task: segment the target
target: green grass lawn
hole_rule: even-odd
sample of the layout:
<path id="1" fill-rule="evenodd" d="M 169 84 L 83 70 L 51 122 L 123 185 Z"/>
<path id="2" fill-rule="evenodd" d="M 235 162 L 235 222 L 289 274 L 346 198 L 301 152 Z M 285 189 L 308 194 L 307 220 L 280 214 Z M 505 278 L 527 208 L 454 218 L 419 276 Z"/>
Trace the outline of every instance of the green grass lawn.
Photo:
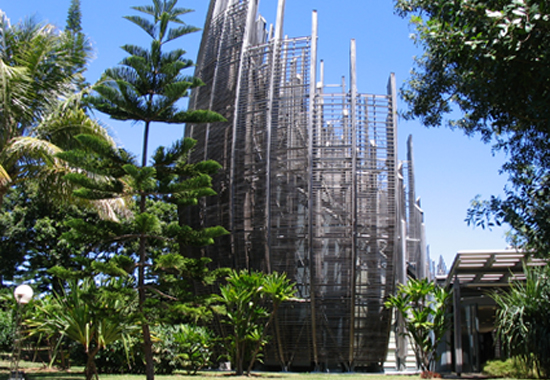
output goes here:
<path id="1" fill-rule="evenodd" d="M 221 380 L 225 379 L 230 380 L 248 380 L 253 379 L 264 380 L 285 380 L 289 379 L 296 380 L 325 380 L 339 378 L 347 380 L 357 380 L 361 379 L 376 380 L 416 380 L 421 378 L 418 376 L 395 376 L 375 374 L 342 374 L 296 373 L 253 373 L 251 377 L 241 376 L 234 376 L 230 373 L 224 372 L 201 372 L 194 376 L 189 376 L 181 374 L 169 375 L 156 375 L 154 379 L 165 380 L 195 380 L 202 379 Z M 82 380 L 86 378 L 82 373 L 72 372 L 62 372 L 32 371 L 27 370 L 26 373 L 29 380 Z M 100 380 L 143 380 L 146 375 L 99 375 Z M 7 370 L 0 374 L 0 380 L 8 379 L 8 375 Z"/>
<path id="2" fill-rule="evenodd" d="M 269 380 L 369 380 L 420 380 L 420 375 L 392 375 L 357 373 L 294 373 L 272 372 L 254 372 L 251 377 L 243 376 L 234 376 L 232 372 L 212 371 L 204 371 L 194 376 L 188 376 L 184 374 L 164 375 L 156 375 L 154 379 L 163 380 L 196 380 L 200 379 L 221 380 L 242 380 L 246 379 Z M 25 372 L 29 380 L 84 380 L 83 367 L 74 367 L 69 371 L 61 371 L 48 369 L 43 365 L 39 363 L 21 362 L 20 366 Z M 143 380 L 146 375 L 100 375 L 99 380 Z M 0 380 L 7 380 L 9 377 L 9 361 L 4 360 L 0 360 Z"/>
<path id="3" fill-rule="evenodd" d="M 210 371 L 203 371 L 194 376 L 189 376 L 184 374 L 164 375 L 156 375 L 154 379 L 165 380 L 196 380 L 200 379 L 223 380 L 255 379 L 260 380 L 325 380 L 339 378 L 346 380 L 357 380 L 361 379 L 376 380 L 419 380 L 420 376 L 395 376 L 376 374 L 360 374 L 354 373 L 350 374 L 334 373 L 330 374 L 324 373 L 301 373 L 255 372 L 250 377 L 244 376 L 234 376 L 232 372 Z M 22 367 L 29 380 L 81 380 L 85 379 L 82 367 L 75 367 L 68 371 L 49 370 L 41 366 L 33 365 L 29 363 L 23 363 Z M 100 380 L 143 380 L 146 375 L 99 375 Z M 0 380 L 7 380 L 9 377 L 9 362 L 0 362 Z"/>
<path id="4" fill-rule="evenodd" d="M 357 380 L 361 379 L 376 380 L 419 380 L 420 376 L 394 376 L 377 374 L 337 373 L 293 373 L 271 372 L 254 372 L 251 377 L 241 376 L 234 376 L 232 372 L 212 371 L 204 371 L 194 376 L 188 376 L 184 374 L 164 375 L 156 375 L 154 379 L 165 380 L 196 380 L 200 379 L 223 380 L 255 379 L 260 380 L 325 380 L 339 378 L 343 380 Z M 60 371 L 48 369 L 43 365 L 39 363 L 21 362 L 19 367 L 24 370 L 29 380 L 81 380 L 85 379 L 82 367 L 72 367 L 70 371 Z M 143 380 L 146 375 L 99 375 L 100 380 Z M 0 360 L 0 380 L 7 380 L 9 377 L 9 370 L 10 362 L 6 360 Z"/>

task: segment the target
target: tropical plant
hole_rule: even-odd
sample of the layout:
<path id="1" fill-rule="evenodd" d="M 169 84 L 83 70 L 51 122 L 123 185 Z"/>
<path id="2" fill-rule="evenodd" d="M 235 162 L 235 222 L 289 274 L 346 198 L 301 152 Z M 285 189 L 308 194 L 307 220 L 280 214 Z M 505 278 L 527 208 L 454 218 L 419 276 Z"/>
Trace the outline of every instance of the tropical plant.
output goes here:
<path id="1" fill-rule="evenodd" d="M 185 50 L 175 49 L 168 52 L 162 50 L 167 43 L 199 29 L 185 24 L 180 18 L 192 10 L 176 7 L 177 0 L 153 0 L 153 4 L 148 6 L 137 6 L 131 8 L 153 18 L 152 20 L 139 16 L 126 16 L 126 19 L 134 23 L 147 33 L 152 39 L 150 49 L 132 45 L 125 45 L 121 47 L 129 56 L 117 67 L 107 69 L 100 80 L 94 87 L 96 95 L 90 99 L 94 107 L 118 120 L 130 120 L 143 123 L 144 131 L 141 170 L 146 177 L 151 170 L 146 169 L 148 157 L 148 137 L 152 122 L 160 122 L 174 124 L 223 121 L 222 116 L 207 110 L 184 111 L 180 109 L 180 100 L 187 97 L 192 88 L 203 85 L 199 79 L 184 75 L 182 71 L 193 66 L 193 62 L 184 58 Z M 139 241 L 139 255 L 138 286 L 140 308 L 146 303 L 145 288 L 145 268 L 149 258 L 146 252 L 147 237 L 143 234 Z M 152 345 L 148 323 L 143 323 L 144 348 L 147 365 L 147 379 L 152 380 L 154 376 L 154 369 Z M 146 207 L 145 188 L 140 198 L 140 213 L 144 214 Z"/>
<path id="2" fill-rule="evenodd" d="M 218 275 L 216 271 L 209 272 L 206 266 L 210 261 L 206 258 L 188 259 L 179 253 L 179 245 L 203 246 L 212 244 L 214 238 L 228 233 L 221 227 L 211 227 L 195 230 L 178 222 L 177 206 L 195 205 L 201 197 L 216 194 L 211 188 L 211 175 L 219 170 L 220 165 L 210 160 L 190 165 L 186 160 L 196 141 L 190 139 L 184 139 L 175 143 L 170 149 L 159 147 L 152 158 L 153 166 L 140 168 L 129 153 L 92 136 L 82 135 L 76 138 L 88 149 L 62 152 L 58 156 L 74 167 L 83 171 L 67 174 L 66 179 L 81 187 L 74 194 L 89 200 L 120 198 L 125 199 L 127 204 L 133 205 L 133 215 L 122 217 L 118 221 L 73 219 L 67 222 L 72 229 L 63 236 L 69 243 L 85 245 L 88 258 L 93 258 L 85 272 L 77 272 L 63 268 L 55 268 L 54 273 L 60 277 L 71 278 L 94 275 L 121 277 L 131 276 L 136 279 L 135 288 L 138 294 L 138 311 L 145 344 L 151 343 L 151 356 L 153 352 L 149 325 L 157 321 L 169 319 L 169 311 L 177 310 L 179 317 L 200 318 L 208 305 L 201 305 L 188 288 L 194 283 L 212 284 Z M 147 364 L 148 351 L 144 351 Z M 140 207 L 144 199 L 144 208 Z"/>
<path id="3" fill-rule="evenodd" d="M 294 297 L 295 291 L 293 284 L 287 279 L 286 275 L 277 273 L 265 274 L 261 272 L 243 270 L 239 271 L 232 270 L 227 278 L 227 284 L 220 287 L 219 301 L 226 307 L 223 313 L 228 318 L 224 321 L 230 328 L 230 332 L 223 343 L 235 367 L 236 375 L 244 374 L 245 363 L 248 362 L 247 373 L 249 374 L 262 349 L 268 342 L 267 332 L 281 303 Z"/>
<path id="4" fill-rule="evenodd" d="M 550 47 L 550 8 L 547 1 L 529 0 L 441 0 L 395 0 L 396 10 L 402 16 L 408 16 L 416 29 L 415 40 L 426 52 L 418 58 L 412 76 L 401 92 L 410 107 L 404 117 L 419 118 L 426 126 L 439 126 L 447 123 L 452 128 L 457 128 L 469 135 L 479 134 L 484 142 L 493 142 L 494 149 L 504 151 L 508 157 L 502 171 L 509 174 L 509 184 L 505 189 L 503 198 L 495 196 L 487 200 L 474 199 L 467 218 L 470 224 L 485 227 L 495 224 L 507 223 L 513 228 L 513 244 L 524 246 L 542 256 L 547 256 L 550 251 L 550 132 L 548 127 L 550 110 L 547 106 L 550 100 L 550 57 L 546 53 Z"/>
<path id="5" fill-rule="evenodd" d="M 550 267 L 530 267 L 524 264 L 525 281 L 511 281 L 509 291 L 499 293 L 495 292 L 491 294 L 498 306 L 496 325 L 497 331 L 503 346 L 509 355 L 518 359 L 525 363 L 528 368 L 534 368 L 540 378 L 547 378 L 550 374 Z"/>
<path id="6" fill-rule="evenodd" d="M 130 318 L 132 310 L 135 306 L 135 298 L 132 293 L 125 291 L 124 280 L 115 281 L 111 280 L 102 287 L 97 285 L 93 280 L 85 279 L 80 282 L 72 281 L 68 291 L 64 291 L 45 298 L 36 305 L 37 309 L 32 319 L 26 321 L 31 334 L 49 337 L 58 336 L 62 339 L 57 339 L 57 349 L 65 337 L 81 344 L 87 355 L 87 360 L 85 370 L 86 379 L 90 380 L 94 376 L 98 379 L 95 357 L 100 350 L 105 348 L 114 342 L 126 339 L 137 331 L 139 327 L 136 322 Z"/>
<path id="7" fill-rule="evenodd" d="M 211 359 L 214 352 L 213 348 L 215 341 L 213 334 L 209 330 L 204 327 L 191 325 L 180 325 L 176 326 L 176 331 L 174 335 L 174 342 L 177 348 L 177 352 L 176 359 L 178 366 L 184 369 L 188 375 L 195 375 L 200 370 L 211 364 Z"/>
<path id="8" fill-rule="evenodd" d="M 386 308 L 395 308 L 404 320 L 406 330 L 402 333 L 410 338 L 414 343 L 414 349 L 417 362 L 423 372 L 432 373 L 436 358 L 436 350 L 450 324 L 450 320 L 447 310 L 451 293 L 427 279 L 416 279 L 410 278 L 407 283 L 398 285 L 397 294 L 389 297 L 385 304 Z"/>
<path id="9" fill-rule="evenodd" d="M 172 374 L 176 371 L 185 371 L 190 375 L 196 374 L 198 370 L 202 369 L 211 364 L 212 357 L 217 340 L 208 329 L 190 324 L 174 325 L 160 324 L 152 327 L 152 334 L 154 338 L 153 349 L 156 374 Z M 145 373 L 145 364 L 139 336 L 132 336 L 124 341 L 118 341 L 110 345 L 108 349 L 99 351 L 95 360 L 99 374 L 120 374 L 124 373 L 141 374 Z M 85 365 L 87 359 L 82 356 L 80 351 L 71 350 L 70 355 L 72 365 Z"/>
<path id="10" fill-rule="evenodd" d="M 154 334 L 157 339 L 154 343 L 155 365 L 155 372 L 161 374 L 170 374 L 177 370 L 185 370 L 188 375 L 194 375 L 201 369 L 209 365 L 214 352 L 214 346 L 216 341 L 212 333 L 204 327 L 188 324 L 181 324 L 177 325 L 161 325 L 154 328 Z"/>
<path id="11" fill-rule="evenodd" d="M 52 185 L 50 189 L 61 189 L 60 180 L 64 170 L 63 164 L 53 156 L 62 149 L 74 147 L 75 141 L 70 138 L 79 133 L 95 134 L 109 140 L 107 131 L 88 117 L 82 108 L 81 96 L 76 94 L 77 84 L 82 82 L 81 73 L 89 56 L 89 46 L 82 37 L 77 45 L 72 31 L 61 32 L 49 24 L 40 24 L 30 20 L 12 25 L 7 17 L 0 11 L 0 191 L 0 206 L 9 187 L 27 178 L 40 178 L 42 186 Z"/>
<path id="12" fill-rule="evenodd" d="M 75 65 L 73 69 L 77 74 L 83 74 L 86 68 L 86 64 L 88 60 L 90 51 L 90 44 L 86 36 L 82 31 L 81 21 L 82 17 L 80 6 L 80 0 L 71 0 L 71 3 L 67 13 L 65 32 L 72 41 L 72 53 L 75 58 Z M 84 89 L 87 85 L 82 75 L 77 81 L 77 84 L 80 89 Z"/>
<path id="13" fill-rule="evenodd" d="M 95 359 L 96 367 L 99 374 L 143 374 L 145 371 L 145 364 L 143 354 L 141 339 L 140 335 L 136 334 L 123 341 L 117 341 L 111 344 L 107 349 L 99 351 Z M 71 364 L 84 366 L 87 358 L 82 356 L 82 352 L 72 349 L 70 352 Z M 157 358 L 156 363 L 161 358 Z"/>

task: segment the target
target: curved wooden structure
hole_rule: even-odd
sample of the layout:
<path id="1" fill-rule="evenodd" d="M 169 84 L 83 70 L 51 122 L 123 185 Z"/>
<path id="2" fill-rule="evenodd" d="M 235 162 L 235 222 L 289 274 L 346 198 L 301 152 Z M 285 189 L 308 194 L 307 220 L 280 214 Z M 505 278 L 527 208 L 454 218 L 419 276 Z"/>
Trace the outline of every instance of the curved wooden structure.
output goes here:
<path id="1" fill-rule="evenodd" d="M 192 94 L 190 108 L 214 110 L 224 115 L 229 122 L 209 125 L 188 125 L 185 134 L 199 141 L 193 159 L 215 159 L 223 165 L 224 170 L 215 180 L 214 187 L 220 195 L 208 200 L 192 220 L 205 225 L 223 224 L 232 234 L 202 251 L 220 266 L 284 272 L 296 283 L 301 301 L 287 304 L 280 311 L 274 333 L 276 337 L 266 354 L 265 363 L 286 369 L 312 368 L 319 369 L 339 367 L 349 371 L 359 367 L 379 369 L 386 357 L 392 315 L 383 305 L 386 296 L 394 291 L 399 272 L 396 263 L 405 268 L 406 233 L 408 214 L 403 178 L 399 174 L 396 147 L 396 91 L 393 73 L 390 77 L 386 96 L 357 93 L 355 74 L 355 41 L 350 46 L 351 71 L 349 89 L 344 82 L 337 87 L 324 85 L 322 68 L 317 74 L 317 20 L 315 11 L 312 18 L 312 35 L 304 38 L 283 38 L 282 27 L 284 0 L 280 0 L 275 30 L 266 31 L 266 23 L 258 14 L 258 0 L 212 0 L 205 27 L 195 75 L 207 83 Z M 410 169 L 405 176 L 410 180 L 414 177 Z"/>

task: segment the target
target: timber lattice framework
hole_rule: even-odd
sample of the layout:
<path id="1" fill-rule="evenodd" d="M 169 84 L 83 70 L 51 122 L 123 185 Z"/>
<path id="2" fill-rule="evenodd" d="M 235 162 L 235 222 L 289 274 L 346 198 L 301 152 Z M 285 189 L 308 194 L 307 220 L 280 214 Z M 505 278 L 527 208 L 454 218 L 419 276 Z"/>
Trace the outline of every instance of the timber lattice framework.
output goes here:
<path id="1" fill-rule="evenodd" d="M 264 357 L 265 365 L 291 369 L 308 368 L 321 369 L 342 366 L 346 371 L 361 367 L 378 369 L 385 362 L 392 315 L 383 305 L 386 297 L 394 291 L 396 282 L 405 280 L 407 265 L 424 262 L 421 235 L 422 213 L 414 197 L 414 177 L 411 157 L 403 163 L 396 160 L 396 93 L 393 73 L 390 77 L 386 96 L 357 93 L 355 66 L 355 44 L 352 39 L 350 52 L 351 68 L 349 88 L 343 83 L 337 87 L 323 84 L 323 63 L 317 73 L 317 16 L 313 11 L 311 36 L 302 38 L 283 38 L 282 27 L 284 0 L 280 0 L 276 28 L 268 30 L 264 19 L 258 15 L 258 0 L 211 0 L 195 74 L 206 84 L 193 92 L 190 103 L 191 109 L 210 109 L 223 115 L 228 122 L 186 126 L 186 135 L 198 141 L 192 160 L 214 159 L 224 166 L 223 172 L 214 179 L 214 188 L 220 195 L 207 199 L 193 219 L 199 226 L 223 225 L 232 233 L 202 251 L 219 266 L 283 272 L 296 283 L 300 302 L 291 302 L 281 307 L 274 329 L 274 338 Z"/>

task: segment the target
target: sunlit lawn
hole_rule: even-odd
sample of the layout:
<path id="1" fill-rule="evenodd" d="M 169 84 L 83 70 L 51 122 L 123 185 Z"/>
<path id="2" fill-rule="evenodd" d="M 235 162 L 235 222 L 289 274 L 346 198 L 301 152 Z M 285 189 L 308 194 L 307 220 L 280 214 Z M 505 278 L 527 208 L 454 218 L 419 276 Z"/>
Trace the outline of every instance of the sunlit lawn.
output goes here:
<path id="1" fill-rule="evenodd" d="M 421 378 L 418 376 L 395 376 L 375 374 L 354 374 L 298 373 L 254 372 L 251 377 L 241 376 L 234 376 L 231 372 L 211 371 L 205 371 L 193 376 L 188 376 L 183 374 L 165 375 L 156 375 L 154 379 L 165 380 L 195 380 L 202 379 L 221 380 L 225 379 L 230 380 L 249 379 L 266 380 L 284 380 L 288 379 L 299 380 L 318 380 L 333 379 L 336 377 L 343 377 L 347 380 L 356 380 L 360 379 L 377 380 L 416 380 Z M 49 370 L 31 363 L 22 363 L 23 370 L 29 380 L 83 380 L 85 377 L 82 372 L 82 367 L 73 367 L 69 372 Z M 100 380 L 143 380 L 145 375 L 99 375 Z M 9 362 L 5 362 L 0 361 L 0 380 L 7 380 L 9 377 Z"/>
<path id="2" fill-rule="evenodd" d="M 194 376 L 187 376 L 182 374 L 168 375 L 155 375 L 155 379 L 164 380 L 192 380 L 205 379 L 220 380 L 224 379 L 231 380 L 248 380 L 252 379 L 263 380 L 284 380 L 288 379 L 299 380 L 321 380 L 339 378 L 344 378 L 347 380 L 357 380 L 361 379 L 376 380 L 416 380 L 420 378 L 419 376 L 392 376 L 365 374 L 329 374 L 307 373 L 253 373 L 251 377 L 241 376 L 234 376 L 230 373 L 214 372 L 202 372 Z M 30 380 L 82 380 L 86 378 L 82 373 L 52 372 L 32 372 L 26 371 L 27 378 Z M 99 380 L 143 380 L 146 375 L 100 375 Z M 0 380 L 8 379 L 7 370 L 6 373 L 0 374 Z"/>
<path id="3" fill-rule="evenodd" d="M 284 380 L 288 379 L 299 380 L 321 380 L 339 378 L 345 378 L 345 380 L 357 380 L 361 379 L 376 380 L 416 380 L 421 378 L 418 376 L 395 376 L 375 374 L 346 374 L 292 373 L 278 373 L 274 372 L 264 373 L 253 373 L 251 377 L 241 376 L 234 376 L 229 372 L 201 372 L 194 376 L 188 376 L 183 374 L 165 375 L 155 375 L 155 379 L 164 380 L 192 380 L 205 379 L 220 380 L 224 379 L 231 380 L 248 380 L 252 379 L 263 380 Z M 75 371 L 67 372 L 56 372 L 38 371 L 27 369 L 25 372 L 29 380 L 81 380 L 86 379 L 84 375 Z M 146 375 L 99 375 L 100 380 L 143 380 Z M 8 379 L 8 373 L 4 369 L 0 375 L 0 380 Z"/>
<path id="4" fill-rule="evenodd" d="M 154 379 L 165 380 L 195 380 L 200 379 L 223 380 L 242 380 L 246 379 L 269 380 L 332 380 L 336 379 L 349 380 L 420 380 L 420 376 L 416 375 L 390 375 L 376 374 L 354 373 L 292 373 L 270 372 L 254 372 L 251 377 L 242 376 L 238 377 L 229 372 L 213 371 L 205 371 L 193 376 L 188 376 L 182 373 L 178 373 L 173 375 L 156 375 Z M 22 362 L 20 366 L 25 372 L 29 380 L 84 380 L 85 377 L 82 372 L 83 367 L 74 367 L 69 371 L 48 370 L 43 365 L 36 363 Z M 100 375 L 99 380 L 143 380 L 145 375 Z M 9 361 L 4 360 L 0 360 L 0 380 L 7 380 L 9 377 Z"/>
<path id="5" fill-rule="evenodd" d="M 318 380 L 333 379 L 336 377 L 343 377 L 347 380 L 356 380 L 360 379 L 377 380 L 416 380 L 421 378 L 418 376 L 395 376 L 375 374 L 347 374 L 305 373 L 254 372 L 251 377 L 241 376 L 233 376 L 231 372 L 213 371 L 205 371 L 193 376 L 188 376 L 183 374 L 165 375 L 156 375 L 154 379 L 165 380 L 191 380 L 204 379 L 221 380 L 225 379 L 230 380 L 248 379 L 269 380 L 284 380 L 288 379 L 299 380 Z M 86 377 L 82 374 L 83 367 L 73 367 L 69 372 L 49 370 L 39 363 L 21 362 L 20 366 L 25 372 L 29 380 L 82 380 Z M 99 375 L 100 380 L 143 380 L 145 375 Z M 4 360 L 0 360 L 0 380 L 7 380 L 9 377 L 9 361 Z"/>

